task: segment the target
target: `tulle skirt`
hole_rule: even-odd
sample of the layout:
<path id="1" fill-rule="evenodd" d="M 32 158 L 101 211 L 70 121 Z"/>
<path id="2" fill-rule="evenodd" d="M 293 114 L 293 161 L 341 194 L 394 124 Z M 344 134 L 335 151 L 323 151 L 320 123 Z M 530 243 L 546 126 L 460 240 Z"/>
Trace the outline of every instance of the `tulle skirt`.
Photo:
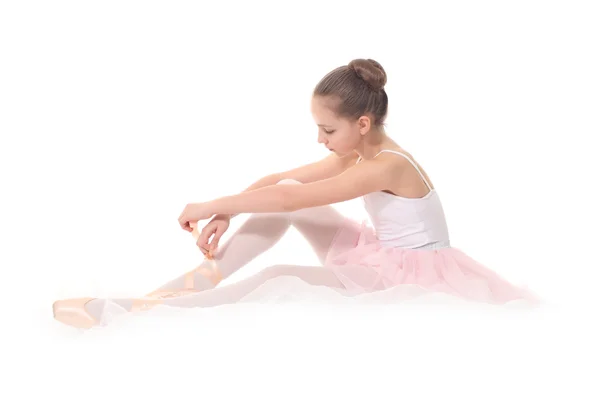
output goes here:
<path id="1" fill-rule="evenodd" d="M 525 287 L 520 287 L 511 283 L 462 251 L 449 245 L 440 247 L 420 248 L 385 247 L 377 238 L 374 230 L 363 221 L 362 224 L 357 223 L 342 227 L 332 242 L 324 267 L 331 269 L 352 295 L 365 295 L 376 292 L 394 290 L 396 299 L 403 289 L 409 298 L 419 295 L 444 294 L 464 300 L 495 304 L 504 304 L 515 301 L 535 305 L 540 304 L 540 299 Z"/>

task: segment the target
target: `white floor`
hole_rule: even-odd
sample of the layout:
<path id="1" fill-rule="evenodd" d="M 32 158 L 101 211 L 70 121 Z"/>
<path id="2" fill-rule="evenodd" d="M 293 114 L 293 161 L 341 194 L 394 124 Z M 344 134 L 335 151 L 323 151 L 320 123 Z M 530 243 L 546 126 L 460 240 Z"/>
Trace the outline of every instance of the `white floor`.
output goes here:
<path id="1" fill-rule="evenodd" d="M 600 331 L 592 323 L 597 314 L 551 305 L 533 310 L 510 307 L 501 308 L 455 302 L 441 296 L 424 302 L 423 298 L 393 305 L 325 301 L 325 297 L 313 297 L 313 302 L 281 298 L 261 303 L 248 302 L 206 309 L 176 309 L 156 308 L 134 316 L 116 317 L 106 326 L 84 332 L 55 323 L 47 311 L 31 327 L 7 328 L 18 337 L 19 349 L 11 348 L 10 379 L 7 383 L 22 395 L 44 388 L 45 393 L 67 399 L 163 398 L 167 397 L 293 399 L 324 398 L 435 398 L 450 396 L 466 399 L 499 399 L 562 398 L 595 399 L 600 393 L 592 381 L 598 376 L 594 364 L 599 356 L 597 341 Z M 298 290 L 308 289 L 296 281 L 288 281 Z"/>

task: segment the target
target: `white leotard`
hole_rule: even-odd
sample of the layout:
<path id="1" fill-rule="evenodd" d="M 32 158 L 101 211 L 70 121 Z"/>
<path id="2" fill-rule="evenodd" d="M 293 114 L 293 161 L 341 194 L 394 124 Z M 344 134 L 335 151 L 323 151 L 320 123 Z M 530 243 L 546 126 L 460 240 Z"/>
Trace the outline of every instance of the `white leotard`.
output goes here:
<path id="1" fill-rule="evenodd" d="M 409 157 L 402 153 L 391 150 L 382 150 L 375 157 L 384 152 L 394 153 L 404 157 L 415 167 L 430 191 L 422 198 L 407 198 L 381 191 L 367 194 L 363 198 L 365 208 L 370 218 L 378 238 L 384 246 L 412 248 L 434 248 L 450 246 L 449 233 L 443 208 L 437 191 L 430 186 L 418 167 Z"/>

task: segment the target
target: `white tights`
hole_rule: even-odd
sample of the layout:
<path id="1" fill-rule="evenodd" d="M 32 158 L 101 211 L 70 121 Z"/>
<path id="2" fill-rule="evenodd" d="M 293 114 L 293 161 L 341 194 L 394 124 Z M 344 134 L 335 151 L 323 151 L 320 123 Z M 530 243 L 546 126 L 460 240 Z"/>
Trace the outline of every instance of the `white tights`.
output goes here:
<path id="1" fill-rule="evenodd" d="M 347 219 L 330 206 L 322 206 L 285 213 L 258 213 L 251 215 L 248 219 L 214 255 L 214 260 L 223 279 L 228 277 L 278 242 L 292 225 L 307 239 L 323 265 L 330 245 L 339 229 L 349 222 Z M 178 307 L 207 307 L 236 302 L 270 279 L 279 276 L 295 276 L 313 285 L 327 286 L 343 292 L 344 286 L 331 271 L 320 266 L 276 265 L 265 268 L 251 277 L 229 285 L 217 287 L 201 273 L 194 273 L 194 289 L 196 293 L 161 300 L 162 304 Z M 158 290 L 176 290 L 184 288 L 185 274 L 161 286 Z M 104 306 L 104 300 L 98 299 L 87 303 L 86 308 L 91 314 L 98 316 Z M 131 309 L 134 299 L 110 299 L 127 309 Z M 293 180 L 283 180 L 277 184 L 301 184 Z M 355 245 L 349 238 L 345 244 L 349 248 Z"/>

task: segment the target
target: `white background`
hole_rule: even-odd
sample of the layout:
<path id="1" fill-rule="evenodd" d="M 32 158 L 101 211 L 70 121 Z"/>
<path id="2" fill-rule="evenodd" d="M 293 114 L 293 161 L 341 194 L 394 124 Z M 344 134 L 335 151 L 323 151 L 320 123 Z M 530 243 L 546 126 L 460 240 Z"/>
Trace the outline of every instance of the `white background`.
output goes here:
<path id="1" fill-rule="evenodd" d="M 578 399 L 593 398 L 587 387 L 597 348 L 590 330 L 576 325 L 597 319 L 598 239 L 597 152 L 599 96 L 598 15 L 588 2 L 333 2 L 301 3 L 156 1 L 46 2 L 14 1 L 0 6 L 0 157 L 2 180 L 2 268 L 7 345 L 17 387 L 60 394 L 68 398 L 89 398 L 221 394 L 283 398 L 375 396 L 426 398 L 453 393 L 476 398 L 497 389 L 499 398 L 527 398 L 539 393 L 576 394 Z M 416 336 L 409 325 L 362 325 L 360 336 L 343 324 L 323 342 L 316 333 L 331 319 L 307 319 L 301 334 L 270 347 L 264 335 L 251 330 L 213 334 L 221 342 L 187 341 L 155 334 L 143 349 L 132 335 L 128 340 L 75 336 L 52 321 L 51 304 L 56 299 L 77 296 L 139 296 L 194 267 L 202 258 L 192 238 L 176 221 L 186 203 L 237 193 L 264 175 L 314 161 L 329 153 L 317 143 L 317 129 L 309 110 L 311 90 L 327 72 L 356 58 L 374 58 L 388 73 L 388 133 L 423 165 L 442 196 L 453 244 L 516 283 L 525 285 L 565 311 L 560 323 L 538 326 L 535 335 L 516 324 L 502 333 L 492 329 L 468 339 L 480 326 L 473 318 L 456 321 L 441 312 L 445 326 L 464 327 L 451 341 L 443 330 Z M 274 263 L 317 264 L 317 258 L 293 229 L 275 247 L 230 278 L 236 281 Z M 358 221 L 365 217 L 360 200 L 334 206 Z M 266 324 L 273 321 L 261 314 L 232 324 Z M 236 217 L 224 240 L 244 221 Z"/>

